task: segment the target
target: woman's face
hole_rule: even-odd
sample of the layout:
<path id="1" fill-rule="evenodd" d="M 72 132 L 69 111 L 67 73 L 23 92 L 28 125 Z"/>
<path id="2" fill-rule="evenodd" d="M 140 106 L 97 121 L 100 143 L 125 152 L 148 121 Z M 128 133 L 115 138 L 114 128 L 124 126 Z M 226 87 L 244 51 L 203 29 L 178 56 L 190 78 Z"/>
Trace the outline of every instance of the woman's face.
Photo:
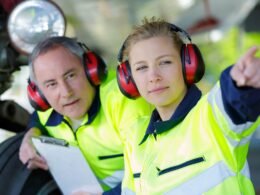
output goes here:
<path id="1" fill-rule="evenodd" d="M 140 93 L 148 102 L 154 105 L 158 110 L 164 108 L 171 109 L 175 109 L 180 102 L 183 98 L 186 93 L 187 89 L 183 78 L 181 61 L 180 56 L 180 51 L 175 49 L 172 42 L 172 38 L 165 36 L 158 36 L 143 40 L 142 40 L 134 44 L 130 49 L 129 56 L 129 60 L 132 73 L 134 79 Z"/>

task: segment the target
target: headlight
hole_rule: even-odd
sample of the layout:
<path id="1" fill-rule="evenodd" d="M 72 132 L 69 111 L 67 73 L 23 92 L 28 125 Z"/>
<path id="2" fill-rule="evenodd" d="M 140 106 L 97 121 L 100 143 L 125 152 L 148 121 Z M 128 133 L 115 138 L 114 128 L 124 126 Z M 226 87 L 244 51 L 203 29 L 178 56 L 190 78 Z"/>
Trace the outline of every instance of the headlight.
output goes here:
<path id="1" fill-rule="evenodd" d="M 37 43 L 43 40 L 48 37 L 55 36 L 60 36 L 64 35 L 66 26 L 65 18 L 63 13 L 57 5 L 52 2 L 44 0 L 27 0 L 29 1 L 24 1 L 18 4 L 11 13 L 8 20 L 8 27 L 7 25 L 8 32 L 11 42 L 16 49 L 20 52 L 24 54 L 30 54 Z"/>

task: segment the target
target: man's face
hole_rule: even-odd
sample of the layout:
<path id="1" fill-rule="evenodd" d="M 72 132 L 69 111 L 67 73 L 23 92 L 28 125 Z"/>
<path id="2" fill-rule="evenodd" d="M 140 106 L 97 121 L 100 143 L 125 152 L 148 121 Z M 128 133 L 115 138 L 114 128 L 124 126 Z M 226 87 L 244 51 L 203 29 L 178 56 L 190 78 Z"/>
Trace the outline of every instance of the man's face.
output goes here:
<path id="1" fill-rule="evenodd" d="M 87 78 L 82 64 L 79 58 L 73 54 L 65 48 L 61 46 L 58 46 L 38 56 L 34 61 L 34 69 L 35 75 L 37 82 L 39 88 L 51 106 L 58 112 L 63 115 L 73 119 L 81 119 L 90 107 L 94 98 L 95 94 L 95 88 L 91 86 Z"/>

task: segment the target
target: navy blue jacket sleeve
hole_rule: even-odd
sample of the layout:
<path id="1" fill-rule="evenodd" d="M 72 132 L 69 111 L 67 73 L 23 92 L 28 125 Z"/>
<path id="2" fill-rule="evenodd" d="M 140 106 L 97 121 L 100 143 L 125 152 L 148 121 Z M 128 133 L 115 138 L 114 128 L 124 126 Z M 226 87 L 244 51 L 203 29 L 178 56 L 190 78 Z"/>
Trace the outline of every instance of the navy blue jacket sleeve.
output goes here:
<path id="1" fill-rule="evenodd" d="M 260 89 L 258 89 L 250 87 L 237 87 L 235 82 L 232 79 L 230 75 L 231 66 L 222 72 L 220 79 L 220 83 L 222 95 L 223 102 L 225 110 L 228 114 L 233 122 L 236 124 L 240 124 L 244 123 L 248 121 L 255 122 L 258 117 L 260 114 Z"/>
<path id="2" fill-rule="evenodd" d="M 36 111 L 34 111 L 31 116 L 29 122 L 27 126 L 27 130 L 28 130 L 33 127 L 36 127 L 41 130 L 42 134 L 44 135 L 48 135 L 47 130 L 45 128 L 40 122 L 38 115 Z"/>
<path id="3" fill-rule="evenodd" d="M 121 184 L 120 182 L 117 186 L 108 191 L 104 192 L 103 191 L 103 195 L 120 195 L 121 193 Z"/>

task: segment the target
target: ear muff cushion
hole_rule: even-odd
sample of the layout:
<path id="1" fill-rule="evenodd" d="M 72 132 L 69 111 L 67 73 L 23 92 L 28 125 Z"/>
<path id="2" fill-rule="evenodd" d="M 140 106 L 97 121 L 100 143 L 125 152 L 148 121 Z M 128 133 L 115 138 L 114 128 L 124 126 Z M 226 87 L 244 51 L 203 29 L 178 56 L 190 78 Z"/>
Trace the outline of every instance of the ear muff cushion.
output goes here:
<path id="1" fill-rule="evenodd" d="M 202 57 L 201 53 L 197 46 L 194 44 L 183 44 L 182 48 L 181 49 L 181 57 L 183 69 L 183 74 L 186 84 L 191 85 L 191 84 L 199 82 L 203 76 L 205 71 L 205 66 L 204 61 Z"/>
<path id="2" fill-rule="evenodd" d="M 131 72 L 127 60 L 117 67 L 117 80 L 119 87 L 121 91 L 125 96 L 129 98 L 134 99 L 138 98 L 140 95 L 135 83 L 133 79 L 132 78 Z"/>
<path id="3" fill-rule="evenodd" d="M 50 106 L 46 99 L 40 91 L 38 90 L 36 85 L 32 83 L 30 83 L 29 85 L 28 83 L 27 90 L 27 94 L 29 101 L 33 108 L 40 111 L 44 111 L 50 108 Z"/>
<path id="4" fill-rule="evenodd" d="M 93 86 L 95 86 L 99 85 L 106 79 L 107 75 L 107 67 L 103 59 L 94 53 L 90 51 L 84 53 L 83 59 L 83 63 L 85 67 L 86 74 L 88 79 Z"/>

